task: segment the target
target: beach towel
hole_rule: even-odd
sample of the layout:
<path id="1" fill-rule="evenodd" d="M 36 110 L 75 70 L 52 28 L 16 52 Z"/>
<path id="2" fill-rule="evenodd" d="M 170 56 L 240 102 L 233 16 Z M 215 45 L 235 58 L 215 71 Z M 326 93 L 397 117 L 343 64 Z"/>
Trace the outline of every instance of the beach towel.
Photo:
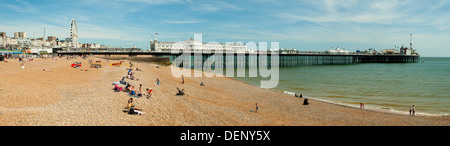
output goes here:
<path id="1" fill-rule="evenodd" d="M 113 82 L 112 85 L 120 85 L 122 83 L 120 82 Z"/>
<path id="2" fill-rule="evenodd" d="M 128 113 L 129 114 L 137 114 L 142 115 L 140 114 L 144 114 L 146 113 L 141 111 L 135 110 L 132 108 L 131 107 Z"/>
<path id="3" fill-rule="evenodd" d="M 141 111 L 135 110 L 134 111 L 136 113 L 141 115 L 146 113 Z"/>
<path id="4" fill-rule="evenodd" d="M 123 87 L 120 87 L 116 84 L 114 88 L 115 93 L 116 92 L 119 92 L 123 90 Z"/>

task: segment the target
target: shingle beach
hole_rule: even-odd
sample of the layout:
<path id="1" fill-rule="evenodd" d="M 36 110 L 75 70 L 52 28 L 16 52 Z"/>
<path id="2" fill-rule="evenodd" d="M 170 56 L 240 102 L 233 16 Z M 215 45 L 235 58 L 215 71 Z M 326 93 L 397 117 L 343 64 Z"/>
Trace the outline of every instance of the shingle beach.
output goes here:
<path id="1" fill-rule="evenodd" d="M 136 80 L 124 79 L 136 88 L 142 83 L 142 93 L 147 88 L 152 88 L 154 92 L 151 98 L 142 97 L 133 99 L 136 107 L 142 108 L 145 114 L 139 115 L 132 115 L 124 112 L 125 108 L 130 97 L 127 92 L 114 92 L 112 82 L 118 82 L 127 75 L 129 61 L 125 60 L 121 66 L 116 67 L 109 65 L 120 61 L 95 58 L 90 58 L 94 61 L 101 61 L 102 69 L 90 68 L 88 59 L 68 59 L 64 58 L 46 59 L 37 58 L 32 61 L 27 61 L 21 69 L 21 63 L 16 59 L 9 59 L 5 62 L 0 62 L 0 126 L 26 125 L 35 126 L 41 125 L 60 126 L 86 125 L 91 126 L 213 126 L 301 126 L 305 125 L 318 126 L 326 125 L 337 126 L 343 125 L 370 126 L 374 125 L 405 126 L 427 125 L 450 126 L 450 116 L 413 116 L 358 109 L 310 99 L 310 105 L 302 105 L 303 99 L 272 90 L 259 88 L 230 78 L 222 77 L 185 77 L 185 83 L 181 84 L 181 77 L 177 78 L 172 75 L 170 66 L 159 66 L 152 64 L 132 62 L 135 67 L 139 67 L 142 71 L 133 70 Z M 177 97 L 177 87 L 185 90 L 186 95 Z M 71 68 L 72 62 L 82 62 L 82 68 Z M 255 113 L 255 103 L 259 105 L 259 111 Z M 162 82 L 159 86 L 155 83 L 157 78 Z M 199 86 L 202 81 L 206 86 Z"/>

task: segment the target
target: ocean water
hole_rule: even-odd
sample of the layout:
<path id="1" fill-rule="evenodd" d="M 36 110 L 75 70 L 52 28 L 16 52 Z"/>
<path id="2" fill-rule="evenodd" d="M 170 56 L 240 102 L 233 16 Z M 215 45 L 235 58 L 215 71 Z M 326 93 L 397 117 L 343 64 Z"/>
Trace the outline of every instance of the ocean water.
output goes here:
<path id="1" fill-rule="evenodd" d="M 409 110 L 415 105 L 417 114 L 440 115 L 448 115 L 450 112 L 450 58 L 422 57 L 420 63 L 368 63 L 348 65 L 320 65 L 308 66 L 286 67 L 280 67 L 280 74 L 279 83 L 275 90 L 281 90 L 287 93 L 301 93 L 305 97 L 317 99 L 350 106 L 359 107 L 359 103 L 364 103 L 366 108 L 369 108 L 391 112 L 395 112 L 403 114 L 409 114 Z M 235 79 L 243 81 L 259 87 L 261 80 L 268 80 L 268 78 L 248 77 L 236 77 Z"/>

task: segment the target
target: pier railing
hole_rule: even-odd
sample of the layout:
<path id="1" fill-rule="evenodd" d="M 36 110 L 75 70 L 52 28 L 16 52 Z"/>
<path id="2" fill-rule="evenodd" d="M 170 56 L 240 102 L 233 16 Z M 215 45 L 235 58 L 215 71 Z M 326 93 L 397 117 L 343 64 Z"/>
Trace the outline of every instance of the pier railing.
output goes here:
<path id="1" fill-rule="evenodd" d="M 209 54 L 211 53 L 215 53 L 215 51 L 213 50 L 188 50 L 184 51 L 182 50 L 178 51 L 162 50 L 158 51 L 138 50 L 121 51 L 119 50 L 86 50 L 82 51 L 74 50 L 61 50 L 57 52 L 60 53 L 106 53 L 104 54 L 111 53 L 131 53 L 135 52 L 144 53 L 174 53 L 172 52 L 181 53 L 185 52 L 192 53 L 205 53 Z M 309 51 L 298 51 L 294 53 L 290 52 L 283 52 L 273 51 L 273 52 L 274 53 L 281 55 L 372 55 L 393 56 L 419 56 L 417 55 L 413 55 L 395 54 L 375 53 L 371 53 L 343 52 L 331 52 Z M 260 52 L 238 51 L 222 50 L 219 52 L 224 53 L 238 53 L 253 54 L 257 54 Z M 267 51 L 268 54 L 272 53 L 272 52 L 272 51 Z"/>

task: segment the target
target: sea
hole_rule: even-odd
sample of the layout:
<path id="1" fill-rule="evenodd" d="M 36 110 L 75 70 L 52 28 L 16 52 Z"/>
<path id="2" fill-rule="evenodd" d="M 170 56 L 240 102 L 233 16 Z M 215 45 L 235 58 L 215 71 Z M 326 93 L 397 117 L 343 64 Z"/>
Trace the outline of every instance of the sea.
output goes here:
<path id="1" fill-rule="evenodd" d="M 421 57 L 419 63 L 365 63 L 346 65 L 321 65 L 286 67 L 279 67 L 279 79 L 278 86 L 272 89 L 278 90 L 291 95 L 295 93 L 301 94 L 305 97 L 309 98 L 352 107 L 360 108 L 360 103 L 364 103 L 366 109 L 370 109 L 409 115 L 409 111 L 414 104 L 417 115 L 448 115 L 450 112 L 450 57 Z M 260 87 L 260 81 L 270 79 L 259 77 L 250 77 L 235 77 L 235 79 Z"/>

